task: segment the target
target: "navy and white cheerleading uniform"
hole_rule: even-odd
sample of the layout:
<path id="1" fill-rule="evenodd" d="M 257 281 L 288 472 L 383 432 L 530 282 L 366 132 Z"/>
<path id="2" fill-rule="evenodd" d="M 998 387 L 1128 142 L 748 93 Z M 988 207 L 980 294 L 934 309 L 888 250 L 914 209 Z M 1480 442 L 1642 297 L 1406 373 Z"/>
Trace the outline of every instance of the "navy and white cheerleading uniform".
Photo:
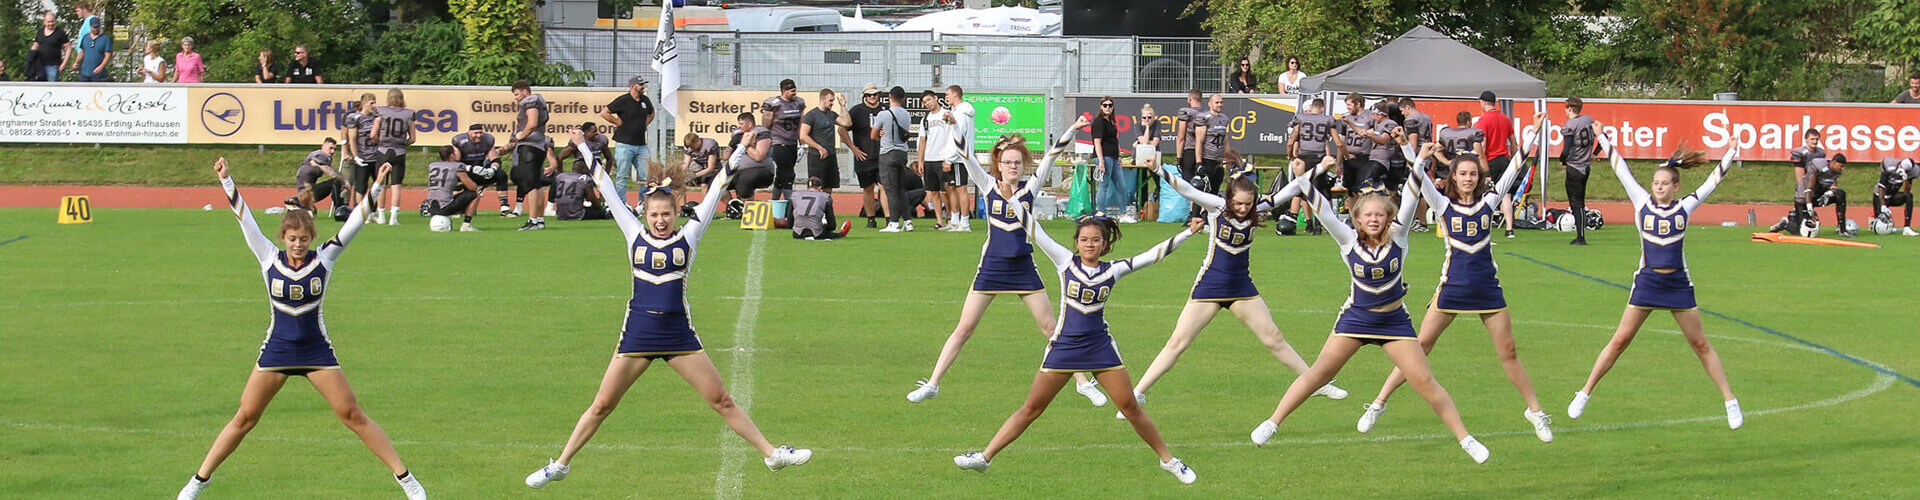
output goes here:
<path id="1" fill-rule="evenodd" d="M 1123 369 L 1124 365 L 1104 317 L 1104 310 L 1115 286 L 1121 277 L 1146 267 L 1163 258 L 1194 233 L 1183 229 L 1174 236 L 1131 258 L 1101 262 L 1091 267 L 1085 265 L 1075 252 L 1054 241 L 1036 224 L 1033 228 L 1034 242 L 1054 264 L 1061 281 L 1061 306 L 1056 328 L 1050 337 L 1040 370 L 1047 372 L 1098 372 Z"/>
<path id="2" fill-rule="evenodd" d="M 1044 287 L 1032 257 L 1033 246 L 1030 228 L 1037 224 L 1032 217 L 1032 207 L 1036 194 L 1047 177 L 1054 157 L 1063 148 L 1057 145 L 1043 157 L 1034 175 L 1011 194 L 1002 193 L 997 186 L 999 177 L 982 168 L 971 154 L 962 160 L 967 169 L 969 179 L 980 190 L 986 193 L 987 211 L 983 216 L 989 223 L 988 236 L 982 248 L 982 254 L 970 292 L 984 294 L 1031 294 L 1043 291 Z"/>
<path id="3" fill-rule="evenodd" d="M 1463 204 L 1446 196 L 1426 176 L 1414 176 L 1421 194 L 1429 205 L 1437 209 L 1441 235 L 1447 245 L 1441 276 L 1432 304 L 1436 311 L 1453 314 L 1471 314 L 1494 313 L 1505 310 L 1507 306 L 1497 273 L 1499 269 L 1492 256 L 1493 218 L 1502 195 L 1512 188 L 1522 169 L 1514 168 L 1506 171 L 1491 190 L 1469 204 Z M 1413 156 L 1409 146 L 1406 154 Z M 1425 167 L 1415 169 L 1424 171 Z"/>
<path id="4" fill-rule="evenodd" d="M 676 232 L 663 239 L 654 237 L 641 220 L 629 210 L 610 210 L 612 217 L 625 235 L 627 254 L 633 279 L 633 293 L 628 305 L 616 354 L 621 357 L 638 357 L 661 359 L 703 352 L 703 346 L 691 324 L 686 296 L 686 282 L 700 239 L 710 224 L 724 186 L 732 177 L 734 168 L 722 169 L 695 209 L 695 214 Z M 582 145 L 579 154 L 593 166 L 594 184 L 604 199 L 618 199 L 614 181 L 606 175 L 601 156 L 594 155 Z"/>
<path id="5" fill-rule="evenodd" d="M 1631 289 L 1628 306 L 1645 310 L 1694 310 L 1697 304 L 1684 253 L 1684 239 L 1689 218 L 1717 186 L 1735 155 L 1735 151 L 1729 149 L 1721 163 L 1693 193 L 1665 204 L 1656 204 L 1648 192 L 1638 184 L 1621 155 L 1614 155 L 1613 168 L 1635 208 L 1634 224 L 1642 242 L 1642 258 Z"/>
<path id="6" fill-rule="evenodd" d="M 1189 302 L 1219 302 L 1230 304 L 1237 301 L 1255 298 L 1260 295 L 1250 274 L 1250 245 L 1255 233 L 1256 224 L 1254 220 L 1243 220 L 1225 214 L 1226 200 L 1220 196 L 1199 190 L 1167 168 L 1162 168 L 1158 174 L 1180 194 L 1205 211 L 1204 217 L 1208 239 L 1208 252 L 1191 288 Z M 1313 176 L 1300 176 L 1283 188 L 1257 200 L 1250 214 L 1258 214 L 1272 209 L 1299 195 L 1308 185 Z"/>
<path id="7" fill-rule="evenodd" d="M 1331 201 L 1316 191 L 1309 191 L 1318 220 L 1338 244 L 1343 260 L 1352 282 L 1349 299 L 1342 307 L 1333 330 L 1334 335 L 1359 339 L 1366 343 L 1381 343 L 1397 340 L 1414 340 L 1418 337 L 1404 305 L 1407 286 L 1402 280 L 1410 225 L 1417 208 L 1418 203 L 1404 203 L 1390 226 L 1388 242 L 1380 247 L 1370 247 L 1359 239 L 1358 233 L 1334 214 Z M 1414 195 L 1411 184 L 1403 188 L 1402 199 L 1411 199 Z"/>
<path id="8" fill-rule="evenodd" d="M 371 199 L 380 193 L 381 187 L 376 182 L 370 189 L 368 202 L 356 207 L 337 235 L 309 252 L 303 263 L 297 267 L 289 263 L 288 256 L 263 234 L 231 179 L 221 179 L 221 183 L 248 245 L 258 262 L 271 304 L 271 322 L 256 364 L 256 371 L 272 371 L 300 375 L 323 369 L 338 369 L 339 365 L 326 330 L 322 309 L 326 292 L 330 287 L 330 274 L 339 256 L 365 222 Z"/>

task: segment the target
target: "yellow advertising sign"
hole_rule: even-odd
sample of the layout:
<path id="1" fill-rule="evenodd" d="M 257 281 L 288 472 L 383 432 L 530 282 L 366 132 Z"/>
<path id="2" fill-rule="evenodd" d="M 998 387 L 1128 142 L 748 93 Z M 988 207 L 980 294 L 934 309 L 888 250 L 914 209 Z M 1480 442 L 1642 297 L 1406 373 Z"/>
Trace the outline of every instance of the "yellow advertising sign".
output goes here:
<path id="1" fill-rule="evenodd" d="M 387 104 L 387 87 L 311 86 L 195 86 L 189 88 L 188 142 L 198 144 L 317 144 L 327 137 L 340 137 L 344 117 L 363 93 L 373 93 L 381 106 Z M 414 123 L 417 146 L 449 144 L 453 135 L 465 132 L 470 125 L 478 122 L 502 144 L 510 140 L 517 105 L 509 89 L 500 87 L 401 87 L 408 107 L 418 112 Z M 546 133 L 558 139 L 584 122 L 606 123 L 599 115 L 606 105 L 625 90 L 563 90 L 535 88 L 533 93 L 542 95 L 551 107 Z"/>
<path id="2" fill-rule="evenodd" d="M 680 104 L 675 133 L 682 136 L 690 131 L 704 138 L 714 139 L 724 145 L 736 127 L 738 114 L 745 112 L 754 114 L 757 122 L 760 118 L 761 105 L 767 98 L 777 96 L 778 91 L 704 91 L 683 89 L 677 93 Z M 801 97 L 806 98 L 809 109 L 816 107 L 817 89 L 813 92 L 802 92 Z M 681 143 L 682 137 L 674 137 L 672 143 Z"/>

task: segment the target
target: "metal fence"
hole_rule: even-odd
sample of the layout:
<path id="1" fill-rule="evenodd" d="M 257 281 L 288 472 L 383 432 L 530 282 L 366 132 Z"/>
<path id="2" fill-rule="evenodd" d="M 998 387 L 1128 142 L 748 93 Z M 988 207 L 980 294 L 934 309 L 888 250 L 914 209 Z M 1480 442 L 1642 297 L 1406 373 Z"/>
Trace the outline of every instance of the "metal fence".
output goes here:
<path id="1" fill-rule="evenodd" d="M 682 53 L 682 84 L 689 88 L 714 89 L 741 88 L 772 89 L 783 79 L 793 78 L 806 87 L 857 88 L 869 82 L 918 89 L 954 84 L 969 88 L 1016 90 L 1039 93 L 1086 93 L 1179 92 L 1194 88 L 1211 92 L 1222 90 L 1226 72 L 1209 39 L 1042 37 L 1023 38 L 941 35 L 926 32 L 794 33 L 682 33 L 675 36 Z M 653 31 L 549 29 L 545 31 L 548 60 L 594 71 L 593 86 L 619 86 L 627 77 L 637 74 L 658 80 L 648 65 L 654 44 Z"/>

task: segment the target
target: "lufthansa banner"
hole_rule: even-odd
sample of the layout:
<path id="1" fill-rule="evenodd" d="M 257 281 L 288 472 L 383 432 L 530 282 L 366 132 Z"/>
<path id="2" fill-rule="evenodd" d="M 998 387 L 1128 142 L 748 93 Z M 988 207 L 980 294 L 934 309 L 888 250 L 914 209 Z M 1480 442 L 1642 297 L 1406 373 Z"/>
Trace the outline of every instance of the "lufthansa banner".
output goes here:
<path id="1" fill-rule="evenodd" d="M 373 93 L 379 105 L 386 105 L 389 87 L 313 86 L 195 86 L 188 89 L 190 117 L 187 128 L 189 142 L 200 144 L 317 144 L 327 137 L 339 138 L 345 116 L 363 93 Z M 416 146 L 449 144 L 452 137 L 476 122 L 503 144 L 512 132 L 517 104 L 509 89 L 502 87 L 401 87 L 408 108 L 415 111 Z M 593 90 L 566 90 L 535 88 L 533 92 L 544 97 L 551 109 L 546 133 L 558 137 L 586 122 L 605 124 L 599 113 L 625 89 Z"/>
<path id="2" fill-rule="evenodd" d="M 63 143 L 133 143 L 156 144 L 188 142 L 189 91 L 183 87 L 118 86 L 102 87 L 68 86 L 0 86 L 0 142 Z"/>

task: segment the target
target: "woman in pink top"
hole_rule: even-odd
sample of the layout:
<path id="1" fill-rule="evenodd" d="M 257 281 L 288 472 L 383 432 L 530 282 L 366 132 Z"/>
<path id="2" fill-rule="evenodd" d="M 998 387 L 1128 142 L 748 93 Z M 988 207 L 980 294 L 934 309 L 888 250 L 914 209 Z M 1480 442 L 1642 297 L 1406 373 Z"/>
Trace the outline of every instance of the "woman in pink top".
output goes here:
<path id="1" fill-rule="evenodd" d="M 194 51 L 195 46 L 192 37 L 182 37 L 180 42 L 181 48 L 175 59 L 174 78 L 175 83 L 201 83 L 203 74 L 205 69 L 200 54 Z"/>

